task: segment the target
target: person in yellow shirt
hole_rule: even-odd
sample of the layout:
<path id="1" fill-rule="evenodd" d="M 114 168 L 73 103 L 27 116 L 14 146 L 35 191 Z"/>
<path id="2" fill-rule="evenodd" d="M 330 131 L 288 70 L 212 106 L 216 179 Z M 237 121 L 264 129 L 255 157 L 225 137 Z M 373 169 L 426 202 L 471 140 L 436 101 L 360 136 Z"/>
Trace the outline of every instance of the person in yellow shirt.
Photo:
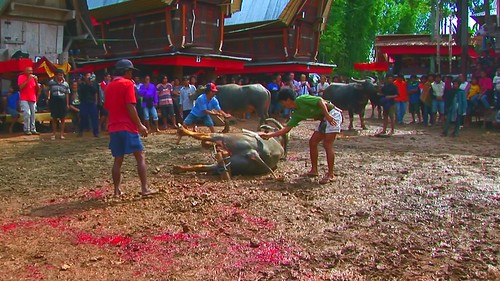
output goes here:
<path id="1" fill-rule="evenodd" d="M 469 90 L 469 94 L 467 96 L 467 115 L 469 115 L 473 112 L 472 111 L 474 105 L 472 101 L 472 98 L 477 95 L 480 94 L 481 90 L 479 85 L 478 83 L 478 79 L 475 77 L 473 77 L 471 81 L 471 85 Z"/>
<path id="2" fill-rule="evenodd" d="M 469 94 L 466 99 L 470 101 L 472 97 L 480 93 L 481 90 L 479 85 L 478 82 L 477 78 L 473 77 L 471 81 L 471 86 L 469 92 Z"/>

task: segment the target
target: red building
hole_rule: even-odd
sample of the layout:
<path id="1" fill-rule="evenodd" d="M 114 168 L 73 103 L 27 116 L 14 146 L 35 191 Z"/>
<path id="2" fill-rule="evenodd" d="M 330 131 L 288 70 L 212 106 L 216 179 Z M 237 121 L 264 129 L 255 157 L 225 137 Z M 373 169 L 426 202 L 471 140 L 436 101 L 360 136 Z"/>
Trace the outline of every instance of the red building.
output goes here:
<path id="1" fill-rule="evenodd" d="M 441 73 L 448 74 L 453 74 L 460 73 L 460 56 L 463 49 L 456 44 L 453 38 L 450 39 L 448 35 L 443 35 L 439 47 L 436 42 L 432 40 L 431 35 L 381 35 L 376 37 L 375 43 L 376 59 L 377 63 L 389 63 L 393 66 L 392 72 L 397 73 L 401 73 L 406 75 L 413 74 L 425 74 L 430 72 L 432 63 L 434 63 L 439 49 L 441 67 L 440 65 Z M 478 58 L 478 55 L 471 46 L 468 51 L 470 58 L 474 59 Z"/>

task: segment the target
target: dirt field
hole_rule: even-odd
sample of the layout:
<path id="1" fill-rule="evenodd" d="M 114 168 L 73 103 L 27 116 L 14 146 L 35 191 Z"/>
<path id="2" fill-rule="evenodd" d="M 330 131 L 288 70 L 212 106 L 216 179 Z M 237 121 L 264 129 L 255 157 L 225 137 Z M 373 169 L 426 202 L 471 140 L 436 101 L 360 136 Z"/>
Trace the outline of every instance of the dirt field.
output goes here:
<path id="1" fill-rule="evenodd" d="M 309 167 L 307 141 L 315 122 L 307 122 L 293 130 L 288 159 L 280 164 L 278 172 L 286 177 L 284 182 L 277 182 L 268 177 L 235 177 L 231 183 L 222 183 L 217 176 L 191 173 L 177 176 L 170 173 L 173 164 L 213 163 L 209 151 L 201 149 L 197 141 L 186 138 L 177 146 L 173 130 L 145 138 L 149 181 L 162 192 L 153 198 L 141 199 L 137 194 L 139 187 L 133 157 L 127 158 L 124 168 L 124 191 L 128 192 L 123 200 L 113 199 L 110 172 L 112 161 L 105 136 L 98 139 L 68 135 L 68 139 L 52 141 L 34 136 L 3 137 L 0 141 L 0 275 L 2 280 L 370 280 L 500 280 L 500 133 L 476 128 L 463 129 L 459 138 L 439 138 L 439 129 L 409 125 L 399 126 L 395 136 L 384 138 L 372 137 L 381 122 L 370 119 L 368 131 L 345 132 L 335 143 L 337 182 L 322 186 L 314 179 L 300 177 Z M 254 122 L 242 122 L 238 126 L 254 130 Z M 327 164 L 320 162 L 323 173 Z"/>

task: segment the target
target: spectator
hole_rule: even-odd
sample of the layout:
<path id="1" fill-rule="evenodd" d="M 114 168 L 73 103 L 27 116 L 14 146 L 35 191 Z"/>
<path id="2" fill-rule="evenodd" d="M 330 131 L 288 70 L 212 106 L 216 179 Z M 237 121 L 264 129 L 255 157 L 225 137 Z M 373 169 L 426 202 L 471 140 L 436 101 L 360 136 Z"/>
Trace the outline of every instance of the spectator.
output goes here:
<path id="1" fill-rule="evenodd" d="M 174 108 L 172 94 L 173 87 L 171 83 L 168 82 L 168 76 L 163 76 L 160 84 L 157 85 L 157 89 L 158 97 L 159 102 L 158 102 L 161 113 L 164 129 L 167 129 L 168 125 L 167 123 L 167 119 L 171 121 L 173 127 L 176 128 L 177 126 L 175 118 Z"/>
<path id="2" fill-rule="evenodd" d="M 180 110 L 182 113 L 182 117 L 183 119 L 187 117 L 194 105 L 194 101 L 192 101 L 190 96 L 196 92 L 196 88 L 195 86 L 190 84 L 189 82 L 189 78 L 185 77 L 183 80 L 183 85 L 180 90 L 180 99 L 179 97 L 180 105 Z"/>
<path id="3" fill-rule="evenodd" d="M 432 99 L 433 94 L 432 85 L 435 76 L 433 74 L 429 74 L 423 82 L 422 90 L 420 99 L 422 103 L 423 111 L 423 121 L 425 126 L 430 126 L 434 125 L 434 120 L 431 113 L 432 111 L 432 103 L 433 97 Z"/>
<path id="4" fill-rule="evenodd" d="M 432 84 L 432 99 L 431 120 L 431 124 L 435 124 L 436 122 L 437 113 L 439 113 L 439 122 L 443 122 L 444 120 L 444 89 L 445 85 L 443 81 L 441 79 L 441 75 L 436 73 L 434 82 Z"/>
<path id="5" fill-rule="evenodd" d="M 287 81 L 288 80 L 290 84 L 290 85 L 298 97 L 298 95 L 300 89 L 300 85 L 301 85 L 299 81 L 295 80 L 295 73 L 291 72 L 292 73 L 289 73 Z"/>
<path id="6" fill-rule="evenodd" d="M 137 164 L 137 168 L 141 184 L 141 195 L 146 196 L 158 192 L 149 188 L 147 180 L 147 169 L 144 151 L 144 147 L 139 136 L 147 137 L 149 131 L 140 121 L 135 105 L 136 101 L 135 96 L 134 84 L 132 80 L 132 72 L 136 69 L 129 60 L 124 59 L 117 62 L 115 66 L 115 73 L 116 77 L 109 83 L 105 93 L 105 102 L 104 107 L 109 111 L 109 117 L 108 130 L 110 134 L 110 138 L 109 147 L 114 158 L 114 162 L 112 170 L 112 175 L 114 187 L 114 196 L 120 196 L 123 194 L 121 190 L 121 168 L 125 154 L 134 154 Z"/>
<path id="7" fill-rule="evenodd" d="M 278 114 L 280 105 L 278 99 L 278 92 L 280 88 L 277 79 L 276 75 L 272 81 L 272 82 L 267 85 L 267 89 L 270 91 L 271 95 L 271 100 L 269 110 L 269 114 Z"/>
<path id="8" fill-rule="evenodd" d="M 483 105 L 486 109 L 490 109 L 488 108 L 494 109 L 494 106 L 491 106 L 489 101 L 492 97 L 493 93 L 493 82 L 491 78 L 487 76 L 486 72 L 485 71 L 481 71 L 481 75 L 479 79 L 478 83 L 480 87 L 481 91 L 477 99 L 480 100 Z"/>
<path id="9" fill-rule="evenodd" d="M 481 91 L 481 89 L 478 83 L 478 79 L 477 77 L 473 77 L 471 80 L 471 86 L 470 84 L 469 94 L 467 95 L 468 105 L 468 109 L 467 109 L 469 116 L 472 112 L 472 110 L 475 105 L 477 105 L 479 99 L 479 95 Z"/>
<path id="10" fill-rule="evenodd" d="M 173 82 L 172 85 L 172 97 L 174 108 L 174 114 L 176 118 L 176 120 L 175 124 L 181 123 L 183 121 L 182 119 L 180 107 L 180 90 L 182 87 L 180 79 L 176 77 Z"/>
<path id="11" fill-rule="evenodd" d="M 300 78 L 298 94 L 298 96 L 305 95 L 310 95 L 311 91 L 311 87 L 309 83 L 305 74 L 302 74 Z"/>
<path id="12" fill-rule="evenodd" d="M 215 95 L 218 90 L 213 82 L 206 85 L 206 92 L 202 94 L 196 99 L 195 104 L 191 111 L 185 119 L 182 125 L 187 128 L 187 126 L 195 126 L 197 121 L 199 120 L 203 121 L 205 125 L 209 128 L 210 132 L 215 133 L 214 123 L 210 116 L 211 115 L 217 116 L 221 116 L 228 119 L 232 115 L 227 114 L 221 109 L 218 101 Z"/>
<path id="13" fill-rule="evenodd" d="M 134 80 L 133 78 L 134 83 L 136 98 L 137 103 L 136 104 L 136 110 L 139 114 L 139 117 L 142 123 L 144 124 L 143 111 L 142 105 L 143 101 L 142 98 L 139 93 L 139 90 L 142 84 L 141 79 L 139 76 L 134 76 Z"/>
<path id="14" fill-rule="evenodd" d="M 460 120 L 461 116 L 457 112 L 457 96 L 459 91 L 460 83 L 461 83 L 459 80 L 453 81 L 452 88 L 447 94 L 447 98 L 446 109 L 447 115 L 444 126 L 443 131 L 441 135 L 442 136 L 446 137 L 448 134 L 449 127 L 452 121 L 455 120 L 455 125 L 452 137 L 458 136 L 460 124 Z"/>
<path id="15" fill-rule="evenodd" d="M 39 134 L 36 129 L 35 124 L 35 107 L 37 99 L 37 95 L 39 88 L 38 80 L 37 76 L 33 75 L 33 71 L 32 67 L 26 67 L 23 74 L 19 75 L 18 79 L 18 83 L 20 91 L 20 106 L 23 113 L 23 117 L 24 133 L 27 135 L 35 134 Z"/>
<path id="16" fill-rule="evenodd" d="M 404 117 L 406 112 L 406 109 L 408 105 L 408 97 L 407 84 L 404 78 L 404 74 L 399 74 L 393 84 L 397 87 L 398 91 L 398 96 L 394 99 L 396 103 L 396 110 L 397 114 L 396 115 L 397 123 L 399 124 L 403 124 Z"/>
<path id="17" fill-rule="evenodd" d="M 496 74 L 492 81 L 494 85 L 495 92 L 494 97 L 496 109 L 500 109 L 500 68 L 498 68 L 496 72 Z"/>
<path id="18" fill-rule="evenodd" d="M 98 119 L 97 104 L 98 94 L 97 90 L 92 83 L 91 78 L 91 73 L 86 73 L 82 79 L 82 83 L 80 83 L 78 91 L 80 103 L 80 118 L 79 137 L 83 136 L 83 132 L 85 129 L 89 129 L 89 119 L 90 119 L 94 137 L 99 137 L 99 128 Z"/>
<path id="19" fill-rule="evenodd" d="M 40 112 L 44 113 L 45 112 L 49 112 L 48 89 L 49 91 L 48 86 L 46 81 L 44 81 L 39 84 L 40 88 L 38 92 L 36 107 L 36 112 Z"/>
<path id="20" fill-rule="evenodd" d="M 329 84 L 325 75 L 321 75 L 320 82 L 317 87 L 318 91 L 318 96 L 320 96 L 322 97 L 325 90 L 329 85 Z"/>
<path id="21" fill-rule="evenodd" d="M 140 97 L 141 95 L 143 101 L 142 105 L 143 111 L 144 121 L 149 132 L 151 130 L 150 123 L 150 116 L 153 120 L 155 125 L 155 132 L 159 132 L 158 117 L 156 107 L 158 104 L 158 94 L 155 85 L 150 82 L 150 76 L 146 76 L 144 79 L 144 83 L 140 85 L 139 91 Z"/>
<path id="22" fill-rule="evenodd" d="M 79 126 L 80 122 L 79 118 L 80 112 L 80 102 L 78 92 L 79 85 L 78 81 L 73 81 L 71 84 L 70 92 L 71 91 L 70 97 L 70 101 L 69 110 L 71 114 L 72 120 L 73 129 L 75 133 L 79 132 Z"/>
<path id="23" fill-rule="evenodd" d="M 384 85 L 381 89 L 382 98 L 381 99 L 381 103 L 383 107 L 383 126 L 382 130 L 376 135 L 385 135 L 387 129 L 389 118 L 391 123 L 391 128 L 390 135 L 394 134 L 395 124 L 395 99 L 398 95 L 398 88 L 394 85 L 393 81 L 393 77 L 387 75 Z"/>
<path id="24" fill-rule="evenodd" d="M 19 110 L 20 112 L 20 95 L 18 91 L 14 91 L 14 87 L 11 85 L 8 90 L 6 97 L 5 104 L 6 102 L 6 113 L 10 115 L 11 115 L 12 121 L 9 126 L 9 133 L 13 133 L 13 130 L 14 126 L 17 122 L 20 115 Z"/>
<path id="25" fill-rule="evenodd" d="M 409 112 L 411 113 L 412 119 L 411 124 L 415 124 L 416 120 L 415 115 L 417 115 L 418 119 L 418 123 L 421 123 L 420 101 L 420 97 L 421 93 L 419 88 L 419 84 L 416 75 L 411 75 L 410 78 L 409 83 L 407 83 L 407 92 L 409 95 Z"/>
<path id="26" fill-rule="evenodd" d="M 60 139 L 64 139 L 65 119 L 68 112 L 69 106 L 69 100 L 70 88 L 68 84 L 64 78 L 64 71 L 58 68 L 55 73 L 55 77 L 49 82 L 48 87 L 48 98 L 52 121 L 52 139 L 55 140 L 57 130 L 58 120 L 60 120 Z"/>
<path id="27" fill-rule="evenodd" d="M 464 124 L 464 118 L 467 112 L 467 96 L 469 93 L 471 85 L 470 84 L 467 80 L 465 75 L 461 74 L 460 74 L 458 79 L 460 83 L 458 91 L 456 100 L 458 105 L 457 112 L 459 116 L 460 117 L 456 120 L 460 122 L 460 126 Z"/>
<path id="28" fill-rule="evenodd" d="M 107 86 L 111 80 L 111 75 L 108 73 L 104 73 L 104 78 L 99 85 L 99 95 L 97 107 L 99 114 L 99 125 L 101 130 L 104 131 L 107 129 L 107 118 L 108 114 L 103 105 L 104 105 L 104 93 Z"/>

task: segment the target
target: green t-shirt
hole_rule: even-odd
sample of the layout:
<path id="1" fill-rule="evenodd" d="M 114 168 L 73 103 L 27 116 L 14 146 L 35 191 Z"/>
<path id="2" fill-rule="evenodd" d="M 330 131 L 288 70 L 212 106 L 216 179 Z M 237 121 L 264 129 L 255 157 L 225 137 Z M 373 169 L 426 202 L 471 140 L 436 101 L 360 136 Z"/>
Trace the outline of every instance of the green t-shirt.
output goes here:
<path id="1" fill-rule="evenodd" d="M 308 95 L 303 95 L 295 98 L 296 107 L 293 111 L 291 118 L 287 124 L 287 127 L 295 127 L 302 121 L 308 119 L 319 119 L 323 117 L 323 113 L 321 109 L 318 104 L 322 99 L 321 97 Z M 328 110 L 333 109 L 333 105 L 329 104 L 327 105 Z"/>

